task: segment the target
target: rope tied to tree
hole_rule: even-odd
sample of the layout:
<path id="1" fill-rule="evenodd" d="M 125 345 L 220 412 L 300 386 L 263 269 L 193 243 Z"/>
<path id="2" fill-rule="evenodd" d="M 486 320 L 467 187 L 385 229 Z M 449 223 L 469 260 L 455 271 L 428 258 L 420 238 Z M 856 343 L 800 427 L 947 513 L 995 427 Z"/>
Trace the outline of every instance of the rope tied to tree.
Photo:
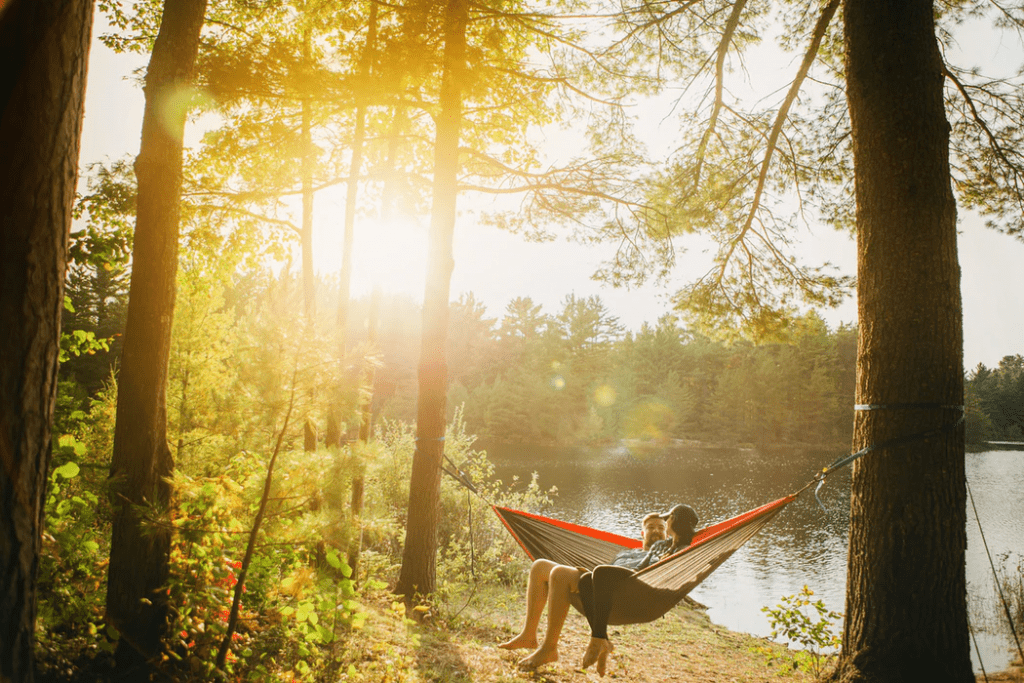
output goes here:
<path id="1" fill-rule="evenodd" d="M 964 405 L 956 405 L 931 402 L 923 403 L 861 404 L 855 404 L 854 411 L 903 410 L 955 410 L 960 412 L 959 420 L 944 426 L 899 437 L 868 446 L 854 453 L 842 456 L 816 474 L 809 486 L 817 481 L 814 491 L 814 496 L 820 507 L 827 512 L 818 495 L 828 476 L 834 471 L 850 464 L 867 454 L 873 451 L 929 438 L 940 435 L 955 429 L 965 421 L 965 409 Z"/>

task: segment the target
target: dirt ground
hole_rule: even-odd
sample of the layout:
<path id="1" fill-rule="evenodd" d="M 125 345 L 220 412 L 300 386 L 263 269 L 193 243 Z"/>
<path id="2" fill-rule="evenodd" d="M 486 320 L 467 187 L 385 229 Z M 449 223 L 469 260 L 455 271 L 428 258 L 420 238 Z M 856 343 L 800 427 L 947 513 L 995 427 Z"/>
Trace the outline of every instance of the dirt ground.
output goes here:
<path id="1" fill-rule="evenodd" d="M 394 617 L 388 618 L 381 605 L 367 605 L 377 613 L 367 620 L 364 633 L 348 641 L 345 651 L 348 661 L 339 669 L 340 680 L 365 681 L 439 681 L 492 683 L 510 683 L 514 681 L 542 681 L 546 683 L 578 683 L 602 680 L 593 669 L 584 671 L 578 667 L 590 635 L 585 619 L 574 613 L 568 618 L 559 647 L 560 660 L 530 672 L 519 671 L 517 663 L 528 651 L 509 652 L 495 646 L 513 635 L 522 611 L 496 602 L 500 597 L 482 598 L 482 608 L 468 607 L 459 620 L 446 619 L 444 627 L 429 620 L 420 625 Z M 715 626 L 701 609 L 682 605 L 652 624 L 610 628 L 609 635 L 616 649 L 609 660 L 605 680 L 642 683 L 679 682 L 714 682 L 811 681 L 814 677 L 794 668 L 791 653 L 775 643 Z"/>
<path id="2" fill-rule="evenodd" d="M 523 607 L 508 594 L 475 595 L 457 617 L 429 618 L 419 624 L 403 617 L 404 611 L 398 604 L 388 604 L 379 596 L 366 602 L 371 615 L 361 633 L 354 634 L 341 647 L 337 681 L 497 683 L 530 682 L 557 683 L 578 683 L 602 681 L 640 683 L 748 683 L 776 681 L 805 682 L 816 678 L 796 665 L 793 652 L 778 644 L 747 634 L 737 633 L 713 624 L 703 610 L 685 603 L 652 624 L 610 628 L 609 635 L 615 647 L 604 680 L 592 668 L 584 672 L 578 665 L 590 637 L 585 618 L 572 612 L 567 620 L 559 648 L 560 660 L 533 671 L 520 671 L 516 664 L 528 651 L 509 652 L 496 646 L 518 632 Z M 1018 667 L 1012 671 L 988 674 L 988 682 L 1024 683 L 1024 675 Z M 979 683 L 987 680 L 979 674 Z"/>

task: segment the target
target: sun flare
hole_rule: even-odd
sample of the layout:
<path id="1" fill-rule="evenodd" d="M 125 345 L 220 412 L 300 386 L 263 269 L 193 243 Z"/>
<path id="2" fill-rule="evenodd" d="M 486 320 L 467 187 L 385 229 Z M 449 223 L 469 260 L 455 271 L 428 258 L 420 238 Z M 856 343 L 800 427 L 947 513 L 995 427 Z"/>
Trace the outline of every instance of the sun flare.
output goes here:
<path id="1" fill-rule="evenodd" d="M 427 227 L 425 219 L 404 216 L 395 218 L 357 217 L 352 252 L 353 265 L 351 284 L 351 295 L 357 297 L 367 294 L 377 287 L 388 293 L 407 295 L 418 301 L 422 299 L 425 284 L 427 251 Z M 343 212 L 339 212 L 325 213 L 324 219 L 314 232 L 314 266 L 319 273 L 327 277 L 340 273 L 343 253 Z"/>

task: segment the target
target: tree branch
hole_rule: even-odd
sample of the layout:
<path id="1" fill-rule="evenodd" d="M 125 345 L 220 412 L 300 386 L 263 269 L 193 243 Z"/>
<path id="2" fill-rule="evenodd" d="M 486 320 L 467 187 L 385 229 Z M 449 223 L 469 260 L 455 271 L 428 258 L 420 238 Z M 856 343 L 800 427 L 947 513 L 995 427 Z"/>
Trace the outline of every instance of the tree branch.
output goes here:
<path id="1" fill-rule="evenodd" d="M 992 150 L 1003 163 L 1014 179 L 1014 184 L 1018 189 L 1018 195 L 1022 194 L 1020 190 L 1024 184 L 1024 178 L 1019 167 L 1008 158 L 1005 148 L 1001 145 L 997 137 L 991 130 L 977 109 L 973 100 L 967 91 L 966 87 L 952 72 L 948 67 L 944 65 L 944 74 L 957 88 L 970 110 L 972 118 L 985 134 L 989 141 Z"/>
<path id="2" fill-rule="evenodd" d="M 732 38 L 739 24 L 742 12 L 746 4 L 746 0 L 739 0 L 734 4 L 732 12 L 728 18 L 723 36 L 718 46 L 715 71 L 715 98 L 709 122 L 696 152 L 696 165 L 693 180 L 693 192 L 699 187 L 701 171 L 708 142 L 714 132 L 718 117 L 723 105 L 724 77 L 724 69 L 725 61 Z"/>
<path id="3" fill-rule="evenodd" d="M 737 245 L 742 241 L 752 225 L 760 204 L 771 160 L 776 148 L 777 142 L 790 108 L 797 97 L 803 82 L 815 59 L 822 40 L 831 21 L 840 3 L 840 0 L 830 0 L 819 17 L 813 32 L 810 46 L 805 54 L 798 72 L 777 114 L 769 136 L 751 206 L 744 225 L 739 234 L 732 240 L 718 271 L 717 280 L 721 281 L 729 261 Z"/>

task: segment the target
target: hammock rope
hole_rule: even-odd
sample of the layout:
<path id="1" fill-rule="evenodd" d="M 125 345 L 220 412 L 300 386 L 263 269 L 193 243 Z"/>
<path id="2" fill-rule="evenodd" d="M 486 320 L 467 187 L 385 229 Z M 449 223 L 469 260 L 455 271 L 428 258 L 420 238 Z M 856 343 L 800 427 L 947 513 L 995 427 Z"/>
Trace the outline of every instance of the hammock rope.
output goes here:
<path id="1" fill-rule="evenodd" d="M 998 592 L 1018 653 L 1024 662 L 1024 650 L 1019 639 L 1007 599 L 1004 594 L 1002 584 L 996 570 L 992 556 L 987 543 L 978 512 L 969 483 L 967 489 L 974 514 L 984 547 L 993 575 L 994 582 Z"/>

